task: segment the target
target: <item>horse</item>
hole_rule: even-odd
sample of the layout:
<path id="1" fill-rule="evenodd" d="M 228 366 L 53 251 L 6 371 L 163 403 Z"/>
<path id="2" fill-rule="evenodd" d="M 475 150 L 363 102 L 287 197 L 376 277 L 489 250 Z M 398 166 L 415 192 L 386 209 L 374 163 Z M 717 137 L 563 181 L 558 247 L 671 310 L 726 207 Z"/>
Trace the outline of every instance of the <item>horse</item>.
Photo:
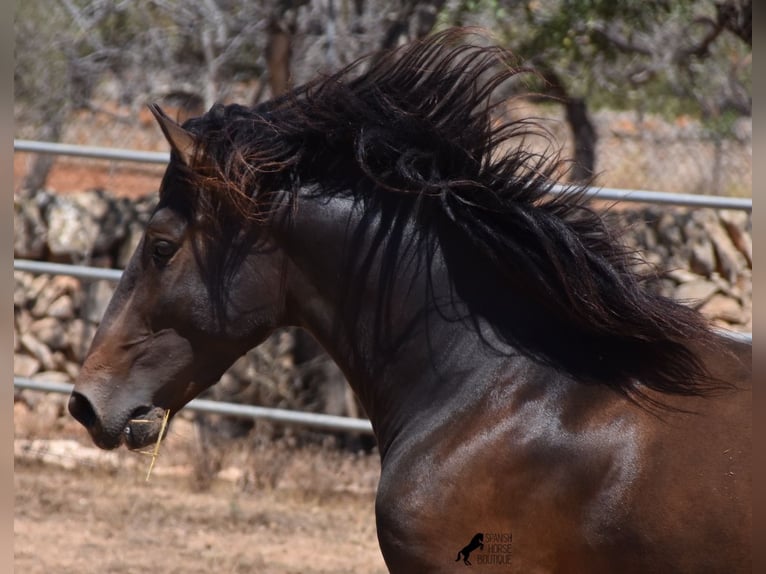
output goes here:
<path id="1" fill-rule="evenodd" d="M 751 344 L 722 336 L 696 310 L 655 293 L 649 272 L 585 195 L 583 184 L 568 183 L 564 194 L 550 194 L 566 164 L 558 151 L 536 151 L 527 144 L 540 122 L 511 114 L 504 87 L 534 73 L 514 64 L 504 49 L 464 31 L 449 30 L 320 77 L 255 107 L 216 104 L 205 114 L 178 124 L 154 104 L 150 107 L 172 151 L 154 212 L 106 310 L 69 399 L 68 408 L 99 448 L 142 448 L 158 440 L 163 412 L 172 416 L 209 386 L 239 357 L 285 325 L 306 329 L 339 365 L 371 420 L 382 466 L 375 504 L 378 542 L 390 572 L 442 573 L 467 567 L 454 561 L 454 551 L 478 531 L 488 540 L 513 539 L 510 561 L 480 564 L 485 572 L 746 572 L 751 566 Z"/>

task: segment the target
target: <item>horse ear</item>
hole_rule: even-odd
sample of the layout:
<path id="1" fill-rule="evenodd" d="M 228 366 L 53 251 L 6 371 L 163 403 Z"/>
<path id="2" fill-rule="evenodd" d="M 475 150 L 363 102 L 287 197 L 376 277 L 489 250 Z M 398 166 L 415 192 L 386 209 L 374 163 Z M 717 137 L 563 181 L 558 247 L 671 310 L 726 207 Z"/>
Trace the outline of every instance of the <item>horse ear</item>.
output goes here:
<path id="1" fill-rule="evenodd" d="M 194 152 L 195 142 L 194 136 L 169 117 L 157 104 L 149 104 L 148 107 L 156 119 L 163 133 L 171 147 L 177 154 L 183 163 L 187 166 L 191 166 Z"/>

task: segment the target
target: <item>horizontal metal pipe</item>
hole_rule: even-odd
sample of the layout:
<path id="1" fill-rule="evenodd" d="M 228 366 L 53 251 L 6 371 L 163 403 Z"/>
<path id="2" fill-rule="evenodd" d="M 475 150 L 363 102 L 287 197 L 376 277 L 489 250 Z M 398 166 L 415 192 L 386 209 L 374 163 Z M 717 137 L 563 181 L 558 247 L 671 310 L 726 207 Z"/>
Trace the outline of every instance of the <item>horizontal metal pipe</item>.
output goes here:
<path id="1" fill-rule="evenodd" d="M 14 259 L 14 270 L 40 274 L 45 274 L 66 275 L 83 279 L 92 280 L 100 280 L 119 281 L 122 274 L 121 270 L 74 265 L 22 259 Z"/>
<path id="2" fill-rule="evenodd" d="M 249 405 L 245 405 L 202 399 L 194 399 L 186 405 L 185 409 L 205 413 L 227 415 L 258 420 L 262 420 L 291 425 L 304 426 L 329 431 L 342 431 L 372 434 L 372 426 L 369 420 L 316 413 L 303 412 Z M 33 380 L 28 378 L 14 377 L 14 387 L 18 388 L 44 392 L 54 392 L 64 394 L 70 394 L 74 385 L 67 383 Z"/>
<path id="3" fill-rule="evenodd" d="M 593 187 L 587 190 L 586 195 L 598 199 L 628 202 L 648 203 L 703 208 L 726 209 L 752 211 L 752 198 L 743 198 L 663 192 L 655 191 Z M 566 190 L 566 186 L 555 186 L 551 192 L 555 194 L 560 194 Z"/>
<path id="4" fill-rule="evenodd" d="M 14 151 L 40 153 L 54 155 L 62 155 L 119 161 L 126 161 L 143 163 L 162 164 L 168 163 L 171 154 L 164 152 L 156 152 L 82 145 L 24 140 L 14 140 Z"/>
<path id="5" fill-rule="evenodd" d="M 721 328 L 714 329 L 720 334 L 725 337 L 738 341 L 752 343 L 752 332 L 739 332 Z"/>
<path id="6" fill-rule="evenodd" d="M 593 197 L 606 200 L 677 205 L 681 206 L 752 211 L 752 198 L 737 198 L 641 190 L 592 187 L 588 189 L 587 194 Z M 117 161 L 121 160 L 147 163 L 164 164 L 169 161 L 169 154 L 165 152 L 153 152 L 114 148 L 22 140 L 14 140 L 14 151 L 65 155 Z M 567 188 L 564 186 L 555 186 L 551 192 L 560 193 Z"/>

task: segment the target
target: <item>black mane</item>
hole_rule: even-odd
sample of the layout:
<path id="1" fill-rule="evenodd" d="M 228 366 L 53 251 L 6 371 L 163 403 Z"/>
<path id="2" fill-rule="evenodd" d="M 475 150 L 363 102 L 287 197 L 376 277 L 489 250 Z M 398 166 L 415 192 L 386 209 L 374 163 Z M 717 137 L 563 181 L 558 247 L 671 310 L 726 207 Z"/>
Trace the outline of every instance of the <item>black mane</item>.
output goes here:
<path id="1" fill-rule="evenodd" d="M 318 194 L 346 194 L 371 205 L 396 204 L 411 217 L 413 210 L 443 251 L 458 296 L 467 302 L 474 316 L 486 318 L 503 341 L 583 380 L 605 382 L 628 394 L 642 393 L 636 381 L 659 391 L 686 394 L 701 393 L 710 382 L 697 350 L 716 344 L 707 322 L 696 312 L 649 291 L 635 271 L 635 256 L 616 241 L 599 216 L 586 205 L 582 187 L 572 186 L 567 194 L 550 197 L 559 165 L 557 154 L 536 154 L 524 147 L 524 136 L 538 131 L 531 120 L 499 120 L 499 104 L 492 99 L 501 85 L 519 75 L 503 49 L 469 44 L 465 32 L 449 31 L 401 48 L 371 63 L 365 60 L 254 108 L 220 105 L 183 126 L 198 137 L 198 184 L 209 189 L 215 185 L 228 217 L 255 224 L 268 223 L 277 189 L 293 193 L 312 186 Z"/>

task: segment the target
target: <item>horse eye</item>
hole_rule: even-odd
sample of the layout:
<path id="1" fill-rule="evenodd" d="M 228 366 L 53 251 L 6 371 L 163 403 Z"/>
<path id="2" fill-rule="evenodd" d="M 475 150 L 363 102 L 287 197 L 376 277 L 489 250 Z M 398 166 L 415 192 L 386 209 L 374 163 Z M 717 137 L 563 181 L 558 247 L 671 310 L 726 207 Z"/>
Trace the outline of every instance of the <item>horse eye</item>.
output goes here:
<path id="1" fill-rule="evenodd" d="M 153 253 L 154 258 L 159 260 L 164 261 L 168 259 L 175 253 L 176 249 L 176 245 L 169 241 L 163 240 L 159 240 L 154 243 L 152 255 Z"/>

